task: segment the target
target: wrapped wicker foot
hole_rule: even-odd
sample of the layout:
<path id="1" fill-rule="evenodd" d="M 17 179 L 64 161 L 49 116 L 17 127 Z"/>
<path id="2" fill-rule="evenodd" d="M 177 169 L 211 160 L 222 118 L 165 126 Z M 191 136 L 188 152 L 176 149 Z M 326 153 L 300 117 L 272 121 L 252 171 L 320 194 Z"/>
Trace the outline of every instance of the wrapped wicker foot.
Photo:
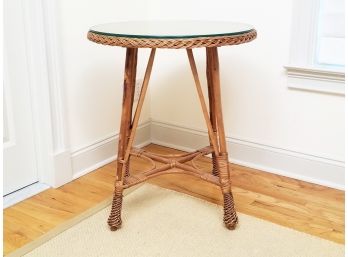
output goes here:
<path id="1" fill-rule="evenodd" d="M 122 197 L 122 191 L 120 192 L 117 190 L 115 190 L 115 192 L 112 203 L 111 211 L 107 222 L 110 228 L 110 230 L 114 231 L 120 228 L 122 224 L 121 214 L 122 204 L 123 195 Z"/>
<path id="2" fill-rule="evenodd" d="M 223 219 L 226 227 L 231 230 L 235 229 L 236 226 L 238 222 L 238 218 L 234 207 L 234 202 L 233 198 L 232 193 L 226 193 L 223 195 L 224 201 L 224 217 Z"/>

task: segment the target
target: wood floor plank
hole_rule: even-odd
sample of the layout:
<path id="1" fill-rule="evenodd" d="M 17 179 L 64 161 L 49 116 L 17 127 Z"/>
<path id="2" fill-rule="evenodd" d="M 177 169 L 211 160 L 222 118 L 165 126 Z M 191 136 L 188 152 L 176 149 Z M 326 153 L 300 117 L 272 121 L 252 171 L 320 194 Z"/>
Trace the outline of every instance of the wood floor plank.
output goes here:
<path id="1" fill-rule="evenodd" d="M 243 213 L 266 220 L 339 243 L 344 243 L 344 192 L 342 191 L 313 184 L 237 165 L 230 164 L 231 171 L 232 189 L 234 195 L 237 212 Z M 111 197 L 113 192 L 114 184 L 116 163 L 112 162 L 57 189 L 49 189 L 4 210 L 4 251 L 5 255 L 32 241 L 57 226 L 93 207 L 102 201 Z M 222 195 L 219 187 L 194 177 L 181 174 L 170 174 L 157 177 L 147 181 L 161 187 L 184 193 L 221 205 L 222 201 Z M 143 159 L 132 157 L 131 172 L 138 173 L 151 167 L 150 163 Z M 152 144 L 144 148 L 152 152 L 162 154 L 174 154 L 183 152 L 173 149 Z M 205 157 L 196 161 L 196 165 L 208 173 L 212 168 L 209 158 Z"/>

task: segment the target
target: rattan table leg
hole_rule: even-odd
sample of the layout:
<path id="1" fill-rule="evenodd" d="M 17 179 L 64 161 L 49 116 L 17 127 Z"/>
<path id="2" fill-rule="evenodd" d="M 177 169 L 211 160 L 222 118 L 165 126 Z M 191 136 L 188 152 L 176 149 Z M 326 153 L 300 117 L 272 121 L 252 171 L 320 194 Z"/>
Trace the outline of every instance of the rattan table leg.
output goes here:
<path id="1" fill-rule="evenodd" d="M 129 95 L 126 97 L 130 97 L 130 100 L 127 99 L 129 102 L 127 106 L 129 110 L 128 109 L 125 115 L 125 132 L 126 138 L 125 138 L 123 147 L 124 151 L 125 152 L 127 144 L 128 144 L 131 132 L 132 114 L 134 99 L 135 89 L 136 77 L 137 65 L 137 61 L 138 49 L 136 48 L 132 48 L 126 51 L 132 52 L 131 56 L 127 64 L 127 56 L 126 59 L 126 64 L 124 81 L 124 85 L 129 83 Z M 127 177 L 131 174 L 129 173 L 130 169 L 130 164 L 129 160 L 124 164 L 125 166 L 125 172 L 124 176 Z M 129 64 L 129 68 L 127 68 L 128 66 Z"/>
<path id="2" fill-rule="evenodd" d="M 219 68 L 219 64 L 217 47 L 212 47 L 210 48 L 206 48 L 207 60 L 207 74 L 208 84 L 210 95 L 210 99 L 213 106 L 212 110 L 214 111 L 213 119 L 212 123 L 216 125 L 217 131 L 217 136 L 219 147 L 219 154 L 216 159 L 220 182 L 221 189 L 223 194 L 224 202 L 224 219 L 225 226 L 229 229 L 234 229 L 238 222 L 238 218 L 235 210 L 230 180 L 229 167 L 227 149 L 224 128 L 222 111 L 221 96 L 220 87 Z"/>
<path id="3" fill-rule="evenodd" d="M 127 48 L 126 55 L 124 78 L 124 88 L 123 95 L 122 112 L 120 128 L 118 150 L 117 166 L 115 188 L 111 210 L 111 212 L 108 220 L 108 224 L 111 230 L 116 230 L 121 227 L 122 222 L 121 219 L 122 197 L 123 185 L 123 177 L 129 175 L 129 162 L 125 162 L 123 161 L 126 149 L 129 139 L 130 130 L 132 115 L 132 108 L 134 96 L 136 73 L 137 62 L 137 58 L 138 48 Z M 125 171 L 123 175 L 123 165 L 127 165 Z"/>

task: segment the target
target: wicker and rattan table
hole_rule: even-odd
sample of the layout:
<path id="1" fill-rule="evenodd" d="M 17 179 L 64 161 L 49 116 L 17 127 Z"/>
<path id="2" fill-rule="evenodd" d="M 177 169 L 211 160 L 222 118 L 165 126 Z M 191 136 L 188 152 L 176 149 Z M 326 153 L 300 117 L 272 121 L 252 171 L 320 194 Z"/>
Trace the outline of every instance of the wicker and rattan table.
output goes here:
<path id="1" fill-rule="evenodd" d="M 126 54 L 124 78 L 124 87 L 121 122 L 119 136 L 117 166 L 115 186 L 111 212 L 108 220 L 108 224 L 111 230 L 116 230 L 121 227 L 122 222 L 121 217 L 123 190 L 143 182 L 149 179 L 162 174 L 181 173 L 195 176 L 221 187 L 224 203 L 224 224 L 229 229 L 234 229 L 238 221 L 237 215 L 235 211 L 230 179 L 228 159 L 222 113 L 219 72 L 218 47 L 222 46 L 242 44 L 254 40 L 257 35 L 256 30 L 251 26 L 246 24 L 226 22 L 180 21 L 140 21 L 136 22 L 123 22 L 98 25 L 91 28 L 88 33 L 88 39 L 96 43 L 107 45 L 126 47 Z M 157 48 L 186 49 L 209 135 L 210 145 L 194 152 L 180 155 L 172 155 L 166 156 L 158 155 L 132 147 L 151 72 L 155 54 Z M 138 48 L 152 48 L 146 70 L 137 106 L 133 117 L 132 110 L 135 87 Z M 209 100 L 209 108 L 206 106 L 193 54 L 192 48 L 206 47 L 206 72 Z M 129 169 L 131 156 L 143 157 L 153 163 L 153 167 L 139 174 L 132 174 Z M 209 155 L 211 153 L 213 167 L 211 173 L 203 172 L 191 161 L 201 156 Z M 164 164 L 157 167 L 154 161 Z"/>

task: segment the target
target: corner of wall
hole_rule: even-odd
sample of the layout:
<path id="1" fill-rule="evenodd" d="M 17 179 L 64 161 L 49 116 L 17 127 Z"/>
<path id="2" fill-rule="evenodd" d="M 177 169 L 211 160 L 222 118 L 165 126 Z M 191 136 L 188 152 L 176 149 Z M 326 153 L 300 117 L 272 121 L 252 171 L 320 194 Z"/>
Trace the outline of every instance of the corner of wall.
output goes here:
<path id="1" fill-rule="evenodd" d="M 118 139 L 119 134 L 113 134 L 91 143 L 71 153 L 72 179 L 75 179 L 90 172 L 103 166 L 115 160 L 116 160 Z M 145 122 L 138 126 L 136 135 L 135 142 L 136 147 L 142 147 L 147 145 L 151 143 L 151 123 L 149 120 Z"/>

